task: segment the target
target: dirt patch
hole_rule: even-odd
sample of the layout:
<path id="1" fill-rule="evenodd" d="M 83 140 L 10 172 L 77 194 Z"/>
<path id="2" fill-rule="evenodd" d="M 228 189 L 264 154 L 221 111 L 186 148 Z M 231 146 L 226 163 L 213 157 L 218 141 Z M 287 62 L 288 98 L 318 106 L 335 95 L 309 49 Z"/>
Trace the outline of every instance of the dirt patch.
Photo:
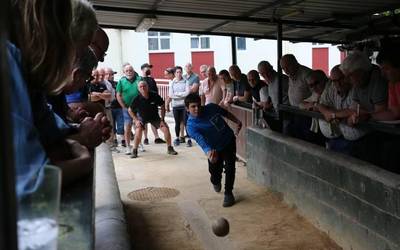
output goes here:
<path id="1" fill-rule="evenodd" d="M 175 203 L 157 202 L 144 202 L 141 204 L 137 202 L 124 203 L 125 212 L 128 222 L 128 227 L 132 242 L 132 249 L 139 250 L 178 250 L 176 249 L 198 250 L 202 249 L 201 244 L 191 229 L 190 225 L 180 214 L 179 209 Z"/>
<path id="2" fill-rule="evenodd" d="M 236 249 L 246 249 L 291 250 L 337 250 L 342 249 L 325 234 L 319 231 L 303 218 L 296 213 L 295 209 L 289 207 L 280 200 L 282 198 L 271 192 L 260 192 L 251 196 L 237 195 L 238 203 L 228 209 L 221 207 L 221 199 L 206 199 L 200 200 L 200 205 L 206 212 L 210 219 L 214 219 L 223 216 L 228 219 L 230 226 L 230 233 L 227 237 L 234 241 Z"/>

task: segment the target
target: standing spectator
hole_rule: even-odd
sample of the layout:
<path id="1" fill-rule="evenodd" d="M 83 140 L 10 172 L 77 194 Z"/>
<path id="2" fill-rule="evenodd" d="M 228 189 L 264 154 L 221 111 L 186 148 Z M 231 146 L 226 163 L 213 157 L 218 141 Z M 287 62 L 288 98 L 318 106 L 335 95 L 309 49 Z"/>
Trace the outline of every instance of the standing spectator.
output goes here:
<path id="1" fill-rule="evenodd" d="M 155 80 L 151 75 L 151 69 L 153 66 L 147 63 L 146 63 L 142 65 L 141 64 L 142 78 L 147 84 L 149 91 L 153 92 L 158 94 L 158 90 L 156 81 Z M 160 138 L 158 133 L 157 128 L 151 125 L 151 128 L 153 133 L 155 137 L 155 141 L 153 141 L 157 144 L 164 143 L 166 142 Z M 143 143 L 146 145 L 150 144 L 149 143 L 148 138 L 148 128 L 147 123 L 144 127 L 144 134 L 145 138 Z"/>
<path id="2" fill-rule="evenodd" d="M 235 96 L 233 97 L 233 101 L 235 102 L 239 101 L 240 102 L 250 102 L 252 101 L 251 96 L 251 89 L 247 78 L 245 74 L 242 74 L 240 68 L 236 65 L 231 65 L 229 68 L 229 72 L 231 77 L 234 81 L 234 90 Z"/>
<path id="3" fill-rule="evenodd" d="M 258 65 L 258 70 L 259 74 L 263 77 L 267 85 L 267 86 L 260 89 L 260 101 L 264 112 L 270 112 L 275 113 L 277 118 L 278 107 L 279 103 L 279 76 L 282 80 L 281 85 L 282 100 L 282 104 L 289 105 L 288 96 L 288 83 L 289 79 L 285 74 L 279 75 L 267 61 L 261 61 Z M 273 117 L 264 114 L 264 118 L 268 124 L 271 129 L 275 131 L 282 131 L 284 134 L 288 134 L 288 121 L 284 120 L 282 123 L 278 120 Z"/>
<path id="4" fill-rule="evenodd" d="M 98 70 L 93 70 L 92 75 L 94 77 L 93 81 L 89 84 L 89 95 L 88 97 L 89 101 L 101 104 L 105 109 L 105 103 L 111 99 L 111 92 L 109 91 L 108 90 L 106 85 L 100 80 L 101 78 Z M 102 78 L 104 79 L 104 73 Z"/>
<path id="5" fill-rule="evenodd" d="M 242 127 L 242 123 L 230 112 L 213 103 L 211 103 L 205 106 L 201 106 L 201 102 L 200 97 L 196 94 L 189 94 L 185 99 L 185 104 L 186 108 L 190 114 L 188 121 L 188 130 L 189 134 L 201 147 L 208 158 L 209 171 L 211 175 L 210 179 L 216 192 L 221 192 L 221 182 L 223 169 L 225 168 L 225 187 L 223 207 L 230 207 L 236 202 L 232 191 L 234 186 L 235 174 L 236 148 L 236 140 L 235 135 L 237 135 Z M 238 125 L 235 134 L 226 122 L 225 122 L 224 117 L 232 121 Z"/>
<path id="6" fill-rule="evenodd" d="M 181 123 L 184 123 L 185 119 L 185 115 L 186 113 L 184 103 L 184 98 L 188 95 L 190 90 L 189 85 L 186 80 L 182 76 L 182 67 L 176 65 L 175 70 L 175 78 L 170 82 L 169 89 L 169 98 L 171 99 L 175 124 L 175 130 L 176 138 L 174 141 L 174 145 L 177 146 L 181 143 L 185 143 L 185 139 L 183 136 L 183 130 L 182 132 L 182 136 L 179 138 L 181 130 Z"/>
<path id="7" fill-rule="evenodd" d="M 309 74 L 311 74 L 312 70 L 305 66 L 299 64 L 293 54 L 286 54 L 280 59 L 280 63 L 283 70 L 289 77 L 288 88 L 288 96 L 290 105 L 298 108 L 300 103 L 311 95 L 311 90 L 310 90 L 306 80 Z M 310 135 L 311 137 L 309 129 L 311 125 L 311 118 L 299 115 L 292 114 L 291 120 L 288 126 L 288 132 L 290 135 L 303 140 L 307 140 Z"/>
<path id="8" fill-rule="evenodd" d="M 342 118 L 346 120 L 348 116 L 346 110 L 350 108 L 352 104 L 352 95 L 353 91 L 351 83 L 344 76 L 344 75 L 340 69 L 339 65 L 337 65 L 331 69 L 330 76 L 331 83 L 325 89 L 321 96 L 319 104 L 315 108 L 324 115 L 325 121 L 320 119 L 319 122 L 319 126 L 322 133 L 327 139 L 327 148 L 331 150 L 343 153 L 348 155 L 352 155 L 352 146 L 366 134 L 363 130 L 348 126 L 346 122 L 341 122 Z"/>
<path id="9" fill-rule="evenodd" d="M 123 65 L 123 71 L 124 75 L 118 82 L 116 89 L 117 95 L 117 99 L 123 110 L 124 123 L 125 127 L 124 129 L 126 146 L 126 154 L 131 154 L 132 150 L 130 143 L 131 139 L 132 123 L 132 119 L 128 112 L 128 109 L 134 98 L 139 94 L 137 85 L 141 78 L 134 70 L 132 66 L 128 63 Z"/>
<path id="10" fill-rule="evenodd" d="M 200 75 L 200 79 L 203 80 L 207 78 L 207 73 L 208 65 L 202 65 L 199 67 Z M 201 85 L 201 82 L 200 83 Z"/>
<path id="11" fill-rule="evenodd" d="M 138 155 L 138 146 L 141 140 L 142 132 L 146 123 L 150 123 L 157 128 L 160 128 L 164 134 L 167 145 L 167 153 L 171 155 L 177 155 L 177 153 L 174 149 L 171 144 L 171 136 L 168 125 L 164 121 L 165 114 L 165 110 L 164 101 L 161 96 L 154 92 L 150 91 L 145 81 L 140 81 L 138 84 L 139 91 L 139 95 L 134 99 L 129 109 L 129 112 L 133 119 L 135 126 L 136 135 L 134 140 L 134 144 L 132 153 L 131 158 L 136 158 Z M 158 111 L 158 107 L 161 107 L 161 117 L 159 116 Z"/>
<path id="12" fill-rule="evenodd" d="M 256 70 L 250 70 L 247 75 L 247 78 L 250 86 L 251 94 L 254 103 L 255 102 L 260 102 L 260 90 L 261 88 L 266 86 L 266 84 L 262 81 L 261 80 L 259 74 Z"/>
<path id="13" fill-rule="evenodd" d="M 192 71 L 192 65 L 191 63 L 187 63 L 185 66 L 185 68 L 186 74 L 182 77 L 188 82 L 190 89 L 190 93 L 194 93 L 198 94 L 200 82 L 199 77 L 197 74 Z"/>
<path id="14" fill-rule="evenodd" d="M 223 91 L 222 89 L 224 85 L 223 81 L 217 76 L 215 68 L 211 65 L 207 70 L 207 75 L 208 77 L 204 80 L 202 81 L 202 85 L 199 90 L 200 96 L 202 100 L 202 105 L 206 105 L 210 103 L 213 103 L 218 105 L 222 101 L 223 95 Z"/>
<path id="15" fill-rule="evenodd" d="M 313 111 L 318 111 L 318 105 L 320 101 L 320 98 L 326 86 L 328 79 L 325 74 L 322 70 L 313 70 L 311 74 L 307 78 L 307 83 L 309 87 L 312 91 L 312 95 L 302 101 L 298 106 L 302 109 Z M 319 128 L 318 118 L 312 118 L 310 129 L 311 133 L 309 138 L 307 138 L 307 141 L 314 143 L 321 146 L 325 146 L 325 138 L 321 132 Z"/>
<path id="16" fill-rule="evenodd" d="M 123 146 L 126 146 L 124 136 L 124 120 L 121 106 L 118 102 L 116 95 L 117 95 L 116 90 L 117 83 L 114 79 L 114 75 L 118 72 L 116 72 L 111 68 L 106 68 L 105 71 L 105 75 L 104 79 L 111 83 L 112 87 L 113 87 L 115 96 L 110 105 L 113 121 L 114 144 L 117 148 L 119 143 Z"/>
<path id="17" fill-rule="evenodd" d="M 354 52 L 347 56 L 341 65 L 341 69 L 345 76 L 351 83 L 354 89 L 353 92 L 353 102 L 351 108 L 347 110 L 347 121 L 349 125 L 353 126 L 359 122 L 368 119 L 371 113 L 385 111 L 387 104 L 387 80 L 383 78 L 383 77 L 378 66 L 372 65 L 367 56 L 361 52 Z M 368 131 L 368 134 L 363 137 L 353 148 L 354 156 L 377 165 L 380 165 L 380 156 L 375 152 L 379 152 L 378 147 L 382 135 L 378 132 Z"/>
<path id="18" fill-rule="evenodd" d="M 228 107 L 233 102 L 234 90 L 234 84 L 232 79 L 230 76 L 229 72 L 226 70 L 221 70 L 219 73 L 219 78 L 222 80 L 223 84 L 223 88 L 222 86 L 223 92 L 223 97 L 220 103 L 221 107 L 222 106 Z"/>
<path id="19" fill-rule="evenodd" d="M 198 94 L 199 90 L 200 83 L 199 76 L 195 73 L 192 70 L 192 65 L 191 63 L 187 63 L 185 66 L 185 68 L 186 74 L 182 77 L 188 82 L 190 90 L 190 93 L 194 93 Z M 187 145 L 189 147 L 193 146 L 192 145 L 192 142 L 190 138 L 188 138 Z M 185 118 L 185 122 L 184 127 L 186 127 L 186 125 L 188 117 L 188 113 L 186 113 Z M 186 131 L 187 137 L 189 136 L 188 135 Z M 180 128 L 183 129 L 183 127 Z"/>

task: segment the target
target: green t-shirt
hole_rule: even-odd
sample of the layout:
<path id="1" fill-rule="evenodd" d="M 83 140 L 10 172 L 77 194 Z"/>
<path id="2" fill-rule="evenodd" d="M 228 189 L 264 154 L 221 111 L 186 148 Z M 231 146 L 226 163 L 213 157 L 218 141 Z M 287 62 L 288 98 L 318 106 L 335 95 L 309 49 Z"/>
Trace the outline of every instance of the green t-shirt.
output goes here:
<path id="1" fill-rule="evenodd" d="M 117 93 L 121 93 L 123 101 L 126 107 L 130 106 L 134 98 L 139 95 L 138 87 L 138 83 L 142 78 L 137 74 L 135 74 L 132 80 L 128 80 L 126 77 L 122 77 L 118 82 L 116 89 Z"/>

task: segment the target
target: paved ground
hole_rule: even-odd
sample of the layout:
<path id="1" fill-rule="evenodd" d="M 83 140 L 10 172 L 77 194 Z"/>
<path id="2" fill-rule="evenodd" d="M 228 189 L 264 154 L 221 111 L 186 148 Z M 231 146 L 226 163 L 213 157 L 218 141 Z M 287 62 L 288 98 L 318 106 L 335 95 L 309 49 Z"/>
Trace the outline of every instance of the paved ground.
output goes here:
<path id="1" fill-rule="evenodd" d="M 166 154 L 166 144 L 154 145 L 152 138 L 150 145 L 145 146 L 146 152 L 139 152 L 139 158 L 131 159 L 122 153 L 114 153 L 114 162 L 122 199 L 127 217 L 129 229 L 134 249 L 166 250 L 187 249 L 254 249 L 295 250 L 340 249 L 327 235 L 319 231 L 296 213 L 296 209 L 287 206 L 282 200 L 280 196 L 247 180 L 245 165 L 237 163 L 237 174 L 234 192 L 237 202 L 233 207 L 227 208 L 222 207 L 223 194 L 214 192 L 210 183 L 205 155 L 197 145 L 191 148 L 182 145 L 175 148 L 179 155 L 171 156 Z M 127 195 L 133 191 L 149 187 L 166 187 L 176 189 L 179 193 L 176 197 L 149 201 L 143 201 L 131 200 Z M 225 237 L 217 237 L 212 234 L 211 223 L 218 217 L 226 217 L 230 224 L 230 233 Z"/>

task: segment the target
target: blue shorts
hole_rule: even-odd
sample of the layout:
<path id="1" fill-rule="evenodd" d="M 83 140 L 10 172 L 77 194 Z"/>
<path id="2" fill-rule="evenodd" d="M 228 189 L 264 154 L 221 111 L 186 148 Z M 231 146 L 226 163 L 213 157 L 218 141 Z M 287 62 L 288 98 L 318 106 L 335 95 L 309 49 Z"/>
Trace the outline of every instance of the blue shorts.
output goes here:
<path id="1" fill-rule="evenodd" d="M 124 125 L 132 125 L 133 121 L 132 117 L 129 114 L 128 109 L 123 109 L 123 113 Z"/>

